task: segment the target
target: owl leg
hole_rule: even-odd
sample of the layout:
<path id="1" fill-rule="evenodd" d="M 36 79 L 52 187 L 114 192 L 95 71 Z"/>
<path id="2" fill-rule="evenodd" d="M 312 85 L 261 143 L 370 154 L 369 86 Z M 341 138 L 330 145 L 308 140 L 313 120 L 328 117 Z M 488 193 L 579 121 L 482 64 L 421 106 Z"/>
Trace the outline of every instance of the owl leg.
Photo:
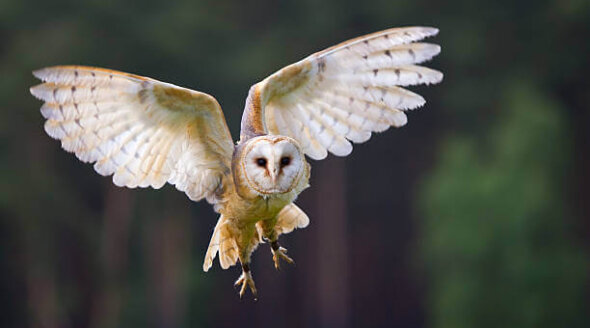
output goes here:
<path id="1" fill-rule="evenodd" d="M 239 294 L 241 299 L 246 291 L 247 287 L 249 287 L 253 295 L 255 300 L 257 299 L 257 290 L 250 270 L 250 266 L 248 262 L 242 264 L 242 273 L 238 279 L 235 283 L 235 287 L 241 285 L 241 288 Z"/>
<path id="2" fill-rule="evenodd" d="M 259 222 L 259 227 L 264 238 L 265 239 L 270 242 L 273 259 L 275 267 L 278 271 L 280 268 L 280 261 L 281 259 L 285 261 L 290 264 L 294 264 L 295 263 L 293 259 L 286 255 L 288 249 L 282 248 L 278 242 L 279 233 L 275 230 L 275 226 L 278 218 L 273 219 Z"/>
<path id="3" fill-rule="evenodd" d="M 249 287 L 256 301 L 257 297 L 257 290 L 252 275 L 250 265 L 251 254 L 258 244 L 260 240 L 259 234 L 255 226 L 256 225 L 249 225 L 242 228 L 242 235 L 238 238 L 239 258 L 243 272 L 235 283 L 235 286 L 241 286 L 239 294 L 241 299 L 245 293 L 247 288 Z"/>
<path id="4" fill-rule="evenodd" d="M 287 250 L 279 245 L 278 240 L 274 240 L 276 241 L 271 241 L 271 250 L 275 267 L 278 271 L 280 268 L 280 259 L 282 259 L 288 263 L 291 264 L 295 264 L 294 260 L 287 255 L 286 256 Z"/>

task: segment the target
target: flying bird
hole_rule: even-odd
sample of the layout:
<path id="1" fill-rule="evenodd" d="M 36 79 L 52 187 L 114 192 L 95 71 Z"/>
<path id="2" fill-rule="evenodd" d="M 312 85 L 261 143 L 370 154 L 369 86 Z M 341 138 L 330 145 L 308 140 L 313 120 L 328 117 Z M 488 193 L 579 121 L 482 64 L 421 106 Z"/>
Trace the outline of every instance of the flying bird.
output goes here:
<path id="1" fill-rule="evenodd" d="M 268 241 L 276 269 L 282 261 L 294 263 L 278 242 L 279 236 L 309 225 L 309 217 L 293 203 L 300 192 L 309 187 L 310 167 L 305 156 L 315 160 L 324 159 L 329 152 L 337 156 L 348 156 L 352 150 L 352 143 L 366 142 L 373 132 L 383 132 L 391 126 L 400 127 L 407 123 L 406 111 L 425 105 L 423 97 L 401 87 L 413 85 L 439 83 L 444 76 L 441 72 L 419 65 L 440 53 L 439 45 L 417 41 L 438 34 L 438 29 L 429 27 L 390 28 L 338 44 L 281 69 L 250 88 L 241 122 L 240 139 L 234 144 L 219 103 L 210 95 L 146 77 L 105 69 L 81 66 L 59 66 L 44 68 L 32 73 L 43 82 L 29 91 L 44 102 L 40 110 L 46 121 L 44 127 L 48 135 L 61 141 L 62 148 L 73 153 L 83 162 L 94 163 L 94 169 L 103 176 L 111 176 L 116 186 L 161 188 L 166 183 L 172 184 L 194 201 L 206 199 L 220 215 L 205 256 L 202 270 L 209 271 L 217 254 L 222 268 L 226 269 L 240 261 L 242 272 L 236 283 L 241 298 L 249 287 L 255 298 L 257 293 L 250 267 L 251 255 L 259 244 Z"/>

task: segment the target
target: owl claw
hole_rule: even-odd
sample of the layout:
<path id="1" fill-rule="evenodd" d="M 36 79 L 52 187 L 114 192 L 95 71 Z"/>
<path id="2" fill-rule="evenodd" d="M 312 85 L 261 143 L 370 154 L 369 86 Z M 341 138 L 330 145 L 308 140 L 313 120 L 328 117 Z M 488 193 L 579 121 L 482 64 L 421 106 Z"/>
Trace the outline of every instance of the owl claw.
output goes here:
<path id="1" fill-rule="evenodd" d="M 280 270 L 280 259 L 282 259 L 288 263 L 293 265 L 295 264 L 294 260 L 287 255 L 286 256 L 287 249 L 281 247 L 275 241 L 271 246 L 271 251 L 273 255 L 274 264 L 276 269 L 276 270 Z"/>
<path id="2" fill-rule="evenodd" d="M 248 270 L 243 270 L 241 275 L 235 283 L 234 286 L 238 286 L 241 285 L 240 291 L 239 293 L 240 299 L 242 299 L 244 294 L 245 294 L 247 287 L 249 287 L 254 297 L 254 300 L 257 300 L 257 290 L 254 283 L 251 272 Z"/>

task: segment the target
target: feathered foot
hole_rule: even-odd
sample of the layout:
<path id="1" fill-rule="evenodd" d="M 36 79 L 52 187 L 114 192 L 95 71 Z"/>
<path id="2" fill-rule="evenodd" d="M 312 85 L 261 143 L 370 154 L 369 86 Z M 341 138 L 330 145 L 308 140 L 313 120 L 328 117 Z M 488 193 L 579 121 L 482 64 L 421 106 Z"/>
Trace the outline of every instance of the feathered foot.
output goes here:
<path id="1" fill-rule="evenodd" d="M 286 249 L 282 247 L 278 244 L 278 241 L 273 241 L 275 242 L 271 242 L 271 251 L 273 255 L 274 265 L 275 263 L 275 267 L 278 271 L 280 268 L 280 259 L 282 259 L 288 263 L 291 264 L 295 264 L 294 260 L 290 258 L 290 257 L 286 255 L 287 249 Z"/>
<path id="2" fill-rule="evenodd" d="M 237 286 L 241 285 L 241 288 L 239 293 L 240 297 L 240 299 L 242 299 L 244 294 L 245 294 L 247 286 L 249 287 L 254 297 L 254 300 L 257 300 L 257 290 L 254 283 L 250 269 L 248 264 L 246 263 L 247 264 L 242 264 L 242 273 L 238 279 L 233 286 Z"/>

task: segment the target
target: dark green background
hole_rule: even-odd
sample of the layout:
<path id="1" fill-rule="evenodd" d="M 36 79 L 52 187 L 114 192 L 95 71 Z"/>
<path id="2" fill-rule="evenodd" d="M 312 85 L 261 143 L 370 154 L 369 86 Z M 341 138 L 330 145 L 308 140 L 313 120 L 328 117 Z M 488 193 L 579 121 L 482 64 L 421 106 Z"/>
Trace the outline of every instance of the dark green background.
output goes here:
<path id="1" fill-rule="evenodd" d="M 404 0 L 324 1 L 81 1 L 1 0 L 0 5 L 0 293 L 0 327 L 552 327 L 590 327 L 589 276 L 590 186 L 590 82 L 590 2 L 583 0 L 537 1 L 408 1 Z M 208 203 L 193 203 L 169 185 L 160 190 L 119 190 L 44 134 L 39 102 L 27 90 L 37 82 L 29 73 L 34 69 L 55 64 L 82 64 L 111 68 L 143 75 L 210 93 L 220 101 L 235 137 L 248 87 L 285 65 L 338 42 L 392 26 L 426 25 L 440 28 L 441 34 L 430 41 L 442 45 L 442 53 L 427 65 L 446 73 L 442 85 L 412 88 L 426 97 L 426 107 L 410 113 L 407 127 L 388 131 L 357 147 L 349 157 L 313 162 L 311 186 L 297 201 L 312 219 L 309 227 L 281 238 L 298 265 L 274 272 L 268 245 L 262 245 L 253 257 L 253 270 L 261 300 L 239 300 L 232 284 L 240 269 L 221 270 L 216 262 L 212 272 L 202 273 L 201 264 L 216 218 Z"/>

